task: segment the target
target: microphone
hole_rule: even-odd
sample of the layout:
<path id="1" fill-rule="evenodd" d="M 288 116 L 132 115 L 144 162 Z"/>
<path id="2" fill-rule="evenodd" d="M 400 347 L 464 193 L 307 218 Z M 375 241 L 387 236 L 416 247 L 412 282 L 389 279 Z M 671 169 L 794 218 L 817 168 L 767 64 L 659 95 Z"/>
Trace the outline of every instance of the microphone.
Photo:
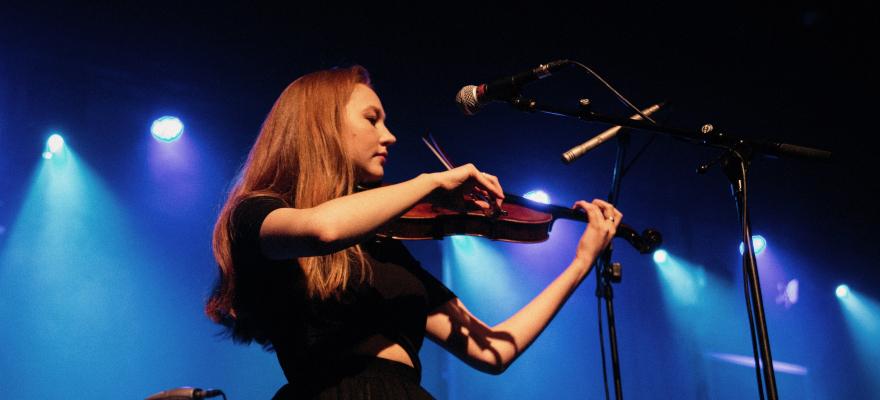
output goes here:
<path id="1" fill-rule="evenodd" d="M 574 147 L 562 154 L 562 159 L 564 163 L 569 164 L 571 163 L 602 143 L 616 136 L 622 127 L 620 126 L 615 126 L 605 131 L 583 143 Z M 644 115 L 649 116 L 658 110 L 659 110 L 663 103 L 657 103 L 641 111 Z M 629 119 L 638 120 L 642 120 L 641 115 L 636 114 Z"/>
<path id="2" fill-rule="evenodd" d="M 220 389 L 211 389 L 205 390 L 197 388 L 187 387 L 181 387 L 179 388 L 171 389 L 157 393 L 146 398 L 146 400 L 181 400 L 204 399 L 222 395 L 225 399 L 225 395 Z"/>
<path id="3" fill-rule="evenodd" d="M 556 60 L 536 67 L 518 74 L 500 79 L 487 84 L 473 85 L 464 86 L 457 94 L 455 100 L 465 115 L 475 115 L 481 107 L 493 101 L 506 101 L 517 95 L 520 88 L 524 85 L 551 75 L 555 71 L 570 64 L 570 60 Z"/>

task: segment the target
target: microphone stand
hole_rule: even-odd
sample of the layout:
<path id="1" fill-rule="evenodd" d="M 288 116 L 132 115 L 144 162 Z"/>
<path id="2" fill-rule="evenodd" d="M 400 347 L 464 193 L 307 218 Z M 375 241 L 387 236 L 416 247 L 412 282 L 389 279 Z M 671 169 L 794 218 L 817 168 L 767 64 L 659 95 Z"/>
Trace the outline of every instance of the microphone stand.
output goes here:
<path id="1" fill-rule="evenodd" d="M 732 150 L 724 154 L 721 159 L 723 170 L 730 181 L 742 227 L 743 242 L 747 250 L 743 254 L 742 265 L 744 277 L 745 295 L 753 352 L 756 368 L 756 376 L 760 399 L 764 399 L 760 371 L 763 371 L 763 376 L 768 398 L 774 400 L 778 398 L 768 334 L 766 325 L 762 295 L 757 267 L 757 263 L 752 239 L 750 218 L 747 199 L 748 189 L 747 181 L 749 163 L 751 156 L 751 150 L 743 147 L 740 151 Z M 704 164 L 698 171 L 704 173 L 711 164 Z M 758 322 L 756 327 L 755 318 Z"/>
<path id="2" fill-rule="evenodd" d="M 597 277 L 596 295 L 600 302 L 604 299 L 608 321 L 608 330 L 611 353 L 615 399 L 623 400 L 620 366 L 619 361 L 615 317 L 613 306 L 613 294 L 612 283 L 619 283 L 621 279 L 621 267 L 619 263 L 612 264 L 611 259 L 614 247 L 610 244 L 596 261 L 597 268 L 596 279 Z M 612 175 L 611 189 L 608 198 L 608 202 L 614 205 L 618 202 L 622 177 L 622 169 L 629 143 L 629 132 L 621 131 L 618 135 L 618 147 Z M 601 314 L 599 318 L 601 324 Z"/>
<path id="3" fill-rule="evenodd" d="M 520 110 L 572 117 L 589 121 L 596 121 L 664 134 L 702 145 L 724 149 L 725 153 L 719 159 L 699 166 L 698 173 L 705 173 L 713 165 L 720 162 L 730 182 L 740 220 L 745 250 L 743 254 L 743 267 L 746 305 L 749 319 L 757 381 L 760 398 L 764 400 L 764 388 L 769 399 L 776 400 L 778 396 L 756 260 L 752 240 L 748 201 L 748 166 L 754 154 L 759 153 L 768 155 L 825 161 L 830 160 L 832 152 L 789 144 L 765 141 L 752 141 L 727 135 L 717 130 L 710 124 L 703 125 L 698 132 L 656 125 L 643 121 L 603 115 L 592 112 L 587 105 L 575 110 L 537 104 L 535 100 L 520 96 L 510 99 L 509 103 Z M 609 316 L 609 330 L 611 334 L 612 360 L 614 364 L 616 398 L 621 398 L 616 342 L 613 316 L 611 287 L 606 276 L 611 252 L 610 248 L 601 256 L 600 269 L 597 278 L 599 285 L 596 294 L 605 297 Z M 609 199 L 612 204 L 616 202 L 619 191 L 622 157 L 625 153 L 625 146 L 621 144 L 618 151 L 611 193 Z M 589 101 L 582 100 L 581 104 L 588 105 Z M 761 377 L 763 371 L 763 386 Z"/>

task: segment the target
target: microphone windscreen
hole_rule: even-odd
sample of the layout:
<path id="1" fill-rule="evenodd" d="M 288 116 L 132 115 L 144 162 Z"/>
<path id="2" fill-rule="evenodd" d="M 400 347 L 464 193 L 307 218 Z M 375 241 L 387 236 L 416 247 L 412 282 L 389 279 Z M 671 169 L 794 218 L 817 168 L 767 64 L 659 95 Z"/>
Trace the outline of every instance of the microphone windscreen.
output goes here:
<path id="1" fill-rule="evenodd" d="M 460 90 L 457 94 L 455 100 L 462 112 L 467 115 L 473 115 L 481 109 L 477 96 L 477 86 L 473 85 L 467 85 Z"/>

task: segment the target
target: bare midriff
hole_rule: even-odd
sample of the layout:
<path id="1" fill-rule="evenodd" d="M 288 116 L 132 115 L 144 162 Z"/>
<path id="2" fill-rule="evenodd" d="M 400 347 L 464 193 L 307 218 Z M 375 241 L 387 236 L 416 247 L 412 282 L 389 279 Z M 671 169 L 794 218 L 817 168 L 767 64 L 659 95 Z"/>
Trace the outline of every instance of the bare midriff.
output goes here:
<path id="1" fill-rule="evenodd" d="M 407 365 L 413 368 L 413 363 L 405 349 L 400 345 L 391 341 L 384 336 L 380 335 L 374 335 L 366 339 L 356 346 L 353 351 L 355 354 L 375 356 L 381 358 L 402 363 Z"/>

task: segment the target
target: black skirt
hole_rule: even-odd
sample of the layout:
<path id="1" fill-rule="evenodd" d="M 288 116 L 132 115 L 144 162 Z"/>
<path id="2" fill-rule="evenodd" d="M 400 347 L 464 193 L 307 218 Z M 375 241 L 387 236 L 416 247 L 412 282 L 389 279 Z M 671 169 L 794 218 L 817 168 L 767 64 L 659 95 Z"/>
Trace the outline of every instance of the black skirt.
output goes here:
<path id="1" fill-rule="evenodd" d="M 326 400 L 355 400 L 368 399 L 373 400 L 398 399 L 431 400 L 435 399 L 420 384 L 420 375 L 419 371 L 405 364 L 372 356 L 347 357 L 341 364 L 337 364 L 331 371 L 324 371 L 319 374 L 311 374 L 298 381 L 286 384 L 274 395 L 273 400 L 303 399 Z"/>

